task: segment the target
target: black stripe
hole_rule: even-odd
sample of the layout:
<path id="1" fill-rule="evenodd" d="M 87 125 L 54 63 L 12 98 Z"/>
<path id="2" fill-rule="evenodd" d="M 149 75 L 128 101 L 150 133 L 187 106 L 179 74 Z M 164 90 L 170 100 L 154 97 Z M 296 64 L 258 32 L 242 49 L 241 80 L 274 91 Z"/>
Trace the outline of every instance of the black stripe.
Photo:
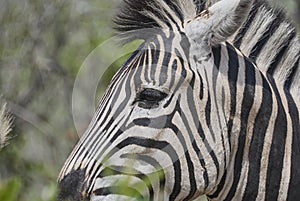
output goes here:
<path id="1" fill-rule="evenodd" d="M 214 94 L 209 93 L 207 103 L 205 109 L 206 123 L 209 129 L 210 129 L 211 137 L 212 137 L 214 142 L 215 142 L 215 135 L 211 127 L 211 105 L 212 105 L 211 101 L 211 97 L 213 94 L 216 99 L 216 85 L 217 79 L 219 72 L 220 63 L 221 59 L 221 46 L 219 45 L 217 46 L 212 48 L 212 49 L 214 60 L 213 75 L 209 75 L 213 77 L 213 86 L 212 86 L 214 90 L 213 91 Z M 208 80 L 210 79 L 206 75 L 205 79 Z M 208 86 L 207 85 L 208 89 L 210 88 L 209 84 Z"/>
<path id="2" fill-rule="evenodd" d="M 293 82 L 293 81 L 297 82 L 298 81 L 294 80 L 296 75 L 297 72 L 299 67 L 299 61 L 300 57 L 299 56 L 296 62 L 292 68 L 291 67 L 291 71 L 284 84 L 284 88 L 289 91 L 291 86 Z"/>
<path id="3" fill-rule="evenodd" d="M 223 190 L 225 183 L 227 175 L 227 170 L 225 170 L 224 174 L 221 179 L 220 183 L 218 184 L 217 189 L 213 194 L 209 195 L 206 196 L 211 199 L 217 198 L 222 190 Z"/>
<path id="4" fill-rule="evenodd" d="M 169 64 L 172 57 L 171 53 L 167 51 L 166 52 L 165 50 L 164 55 L 163 61 L 161 66 L 159 66 L 160 71 L 159 82 L 159 86 L 163 86 L 167 81 L 167 80 L 171 78 L 170 77 L 168 74 Z"/>
<path id="5" fill-rule="evenodd" d="M 164 8 L 163 9 L 167 16 L 170 20 L 170 23 L 169 21 L 165 21 L 166 25 L 167 24 L 169 28 L 170 31 L 171 29 L 173 33 L 174 32 L 180 31 L 180 28 L 178 24 L 168 11 Z M 180 11 L 178 7 L 173 4 L 174 5 L 170 4 L 169 5 L 171 10 L 177 12 L 176 15 L 177 13 L 176 17 L 177 15 L 182 23 L 183 21 L 183 17 L 179 11 Z M 172 25 L 174 25 L 175 25 L 177 30 L 173 30 L 173 29 Z M 171 23 L 172 21 L 172 24 Z"/>
<path id="6" fill-rule="evenodd" d="M 190 83 L 190 87 L 187 90 L 187 97 L 188 105 L 189 109 L 192 114 L 192 116 L 194 124 L 198 131 L 198 133 L 203 141 L 205 145 L 207 152 L 211 152 L 212 149 L 206 140 L 205 137 L 199 118 L 197 111 L 197 108 L 195 104 L 195 99 L 198 96 L 194 97 L 194 93 L 193 93 L 195 85 L 195 74 L 193 71 L 193 77 Z M 209 180 L 207 171 L 206 166 L 206 164 L 200 149 L 195 140 L 194 135 L 191 130 L 189 126 L 189 124 L 184 114 L 182 114 L 182 118 L 184 122 L 184 124 L 188 126 L 188 132 L 192 132 L 189 136 L 192 143 L 193 148 L 197 154 L 199 160 L 202 168 L 203 168 L 203 176 L 205 187 L 205 189 L 208 185 Z M 216 167 L 217 171 L 219 170 L 218 166 Z"/>
<path id="7" fill-rule="evenodd" d="M 209 145 L 207 140 L 205 138 L 205 134 L 201 126 L 200 122 L 199 121 L 198 128 L 198 133 L 203 141 L 207 150 L 213 150 L 210 145 Z M 211 151 L 209 153 L 216 167 L 217 172 L 217 176 L 219 176 L 219 163 L 218 159 L 215 154 L 215 152 Z M 209 183 L 208 173 L 206 172 L 203 173 L 204 181 L 208 182 L 207 183 L 207 186 L 205 182 L 205 187 L 207 187 Z M 200 160 L 201 165 L 203 165 L 205 164 L 205 160 L 202 156 L 201 151 L 199 151 L 199 156 L 197 157 L 201 158 L 201 156 L 203 160 Z M 204 168 L 204 172 L 206 170 L 205 166 Z"/>
<path id="8" fill-rule="evenodd" d="M 277 119 L 276 117 L 275 125 L 273 133 L 273 137 L 269 157 L 269 159 L 266 183 L 266 201 L 272 201 L 277 200 L 279 192 L 284 158 L 287 129 L 287 122 L 286 111 L 285 111 L 276 85 L 272 77 L 268 74 L 269 82 L 271 84 L 276 96 L 278 108 Z"/>
<path id="9" fill-rule="evenodd" d="M 268 83 L 261 73 L 261 77 L 263 78 L 262 83 L 263 88 L 262 95 L 262 101 L 254 123 L 253 134 L 251 142 L 249 149 L 249 162 L 250 160 L 249 166 L 248 175 L 247 173 L 248 180 L 246 188 L 243 196 L 243 200 L 255 200 L 257 196 L 258 192 L 261 163 L 262 154 L 264 145 L 264 141 L 267 130 L 269 123 L 270 118 L 272 114 L 272 106 L 273 102 L 272 97 L 272 92 Z M 256 84 L 260 85 L 259 83 Z"/>
<path id="10" fill-rule="evenodd" d="M 221 50 L 223 46 L 218 45 L 218 46 L 212 48 L 213 55 L 215 67 L 214 65 L 213 70 L 211 77 L 212 75 L 213 84 L 212 82 L 213 87 L 212 85 L 213 90 L 213 94 L 210 94 L 211 96 L 214 95 L 215 99 L 214 100 L 214 104 L 215 104 L 218 117 L 218 121 L 219 127 L 221 127 L 220 123 L 219 119 L 220 120 L 218 108 L 216 101 L 217 97 L 217 84 L 218 76 L 220 72 L 219 70 L 220 70 L 221 54 Z M 212 129 L 210 125 L 209 127 L 212 134 L 212 136 L 215 142 L 215 137 Z M 208 87 L 210 87 L 209 85 Z M 211 115 L 210 113 L 209 115 Z M 210 99 L 211 101 L 211 98 Z"/>
<path id="11" fill-rule="evenodd" d="M 181 57 L 177 57 L 177 61 L 178 59 L 181 66 L 181 69 L 180 74 L 179 81 L 177 82 L 175 87 L 172 86 L 173 89 L 174 87 L 174 91 L 178 91 L 178 89 L 182 86 L 182 82 L 183 84 L 187 75 L 187 70 L 185 70 L 189 68 L 189 66 L 184 65 L 184 59 Z M 176 55 L 180 55 L 177 49 L 175 49 L 175 53 Z M 178 74 L 175 70 L 175 76 L 173 77 L 178 76 L 179 72 Z M 178 65 L 177 64 L 176 69 L 178 69 Z"/>
<path id="12" fill-rule="evenodd" d="M 266 44 L 267 42 L 272 36 L 278 28 L 279 26 L 277 25 L 281 23 L 281 19 L 278 17 L 274 19 L 269 26 L 265 31 L 263 35 L 260 37 L 258 41 L 254 46 L 250 53 L 249 58 L 255 61 L 257 57 L 260 53 L 263 48 Z"/>
<path id="13" fill-rule="evenodd" d="M 210 135 L 215 143 L 216 139 L 215 138 L 215 133 L 213 131 L 211 127 L 211 120 L 210 122 L 211 116 L 210 118 L 211 112 L 211 97 L 210 99 L 211 94 L 208 94 L 208 97 L 206 102 L 207 104 L 205 108 L 206 125 L 207 125 L 210 131 Z M 212 151 L 211 150 L 210 154 L 218 170 L 219 164 L 217 157 L 216 157 L 214 152 Z M 203 130 L 199 130 L 202 129 L 199 125 L 198 132 L 199 134 L 204 133 Z M 209 80 L 207 76 L 207 74 L 204 75 L 206 76 L 205 79 L 208 80 Z M 210 87 L 208 84 L 207 86 L 208 90 Z"/>
<path id="14" fill-rule="evenodd" d="M 236 80 L 238 68 L 239 64 L 238 63 L 236 51 L 228 44 L 226 46 L 229 58 L 228 69 L 229 67 L 228 71 L 233 70 L 234 68 L 234 73 L 228 72 L 229 85 L 231 85 L 230 82 L 236 84 Z M 217 197 L 221 191 L 225 182 L 225 178 L 223 175 L 221 181 L 213 195 L 210 196 L 210 198 Z M 219 60 L 220 58 L 220 49 L 219 51 L 215 50 L 214 53 L 214 58 L 219 57 Z M 234 107 L 234 109 L 231 108 L 231 112 L 234 112 L 235 110 L 235 101 L 234 101 L 230 103 L 232 104 L 230 105 Z M 217 175 L 219 175 L 219 165 L 217 162 Z M 214 64 L 219 66 L 220 60 Z M 225 152 L 224 142 L 224 140 L 222 144 L 224 150 Z M 234 94 L 232 99 L 236 100 L 235 99 L 235 94 Z M 226 165 L 226 155 L 224 158 L 225 163 Z M 210 105 L 210 98 L 209 96 L 208 102 Z M 229 137 L 228 139 L 230 139 L 230 136 L 229 135 L 226 137 Z M 213 75 L 217 77 L 216 73 Z M 206 115 L 209 115 L 207 111 Z M 226 169 L 224 174 L 226 175 Z M 223 134 L 222 136 L 222 141 L 223 139 Z M 222 96 L 223 98 L 225 97 L 223 96 Z M 228 133 L 230 132 L 229 130 Z"/>
<path id="15" fill-rule="evenodd" d="M 230 91 L 230 97 L 231 95 L 230 102 L 230 117 L 232 117 L 228 121 L 227 126 L 228 130 L 228 134 L 227 138 L 231 140 L 231 135 L 233 123 L 233 118 L 235 116 L 236 110 L 236 99 L 238 98 L 236 92 L 239 67 L 239 62 L 238 58 L 239 58 L 236 52 L 231 45 L 227 44 L 226 46 L 228 54 L 229 59 L 228 62 L 228 75 L 227 73 L 229 83 Z M 225 183 L 227 173 L 226 169 L 219 184 L 218 185 L 217 189 L 213 194 L 208 196 L 208 197 L 212 199 L 218 197 L 221 191 L 223 190 Z M 228 139 L 229 145 L 231 148 L 231 143 Z"/>
<path id="16" fill-rule="evenodd" d="M 238 98 L 237 95 L 237 84 L 239 68 L 239 58 L 236 51 L 234 51 L 232 47 L 228 45 L 227 46 L 227 50 L 229 58 L 228 63 L 228 78 L 230 90 L 230 117 L 231 117 L 228 122 L 228 139 L 229 139 L 231 139 L 231 135 L 233 123 L 233 117 L 235 116 L 236 112 L 236 99 Z M 231 144 L 230 140 L 229 141 L 229 144 L 231 148 Z"/>
<path id="17" fill-rule="evenodd" d="M 135 189 L 124 185 L 121 190 L 120 186 L 113 186 L 100 188 L 93 191 L 94 194 L 100 196 L 104 196 L 113 194 L 122 195 L 130 197 L 133 197 L 137 199 L 138 200 L 145 200 L 144 196 L 141 194 Z"/>
<path id="18" fill-rule="evenodd" d="M 252 23 L 258 11 L 258 4 L 254 4 L 252 7 L 252 8 L 250 12 L 247 20 L 242 26 L 239 30 L 238 34 L 235 36 L 234 41 L 233 43 L 235 47 L 240 48 L 240 46 L 242 42 L 243 37 L 244 37 Z"/>
<path id="19" fill-rule="evenodd" d="M 177 64 L 178 66 L 177 61 L 178 63 L 177 59 L 175 59 L 172 61 L 172 65 L 171 76 L 170 74 L 169 79 L 171 79 L 169 87 L 169 89 L 172 89 L 173 85 L 174 86 L 177 70 L 178 67 Z"/>
<path id="20" fill-rule="evenodd" d="M 203 80 L 199 73 L 198 73 L 200 81 L 200 85 L 199 89 L 200 87 L 199 92 L 199 96 L 200 100 L 203 100 L 204 96 L 204 88 L 203 90 L 204 87 Z"/>
<path id="21" fill-rule="evenodd" d="M 184 60 L 187 62 L 190 60 L 188 59 L 190 54 L 190 44 L 188 39 L 185 34 L 186 33 L 180 33 L 181 35 L 180 47 L 181 49 L 184 53 L 184 55 L 176 55 L 178 56 Z M 185 56 L 185 59 L 184 59 L 181 57 Z"/>
<path id="22" fill-rule="evenodd" d="M 292 147 L 292 156 L 290 160 L 291 160 L 291 173 L 287 200 L 290 201 L 298 200 L 300 197 L 300 190 L 299 192 L 300 186 L 300 139 L 299 110 L 296 105 L 290 93 L 286 91 L 286 96 L 288 100 L 289 109 L 289 113 L 291 117 L 292 121 L 292 127 L 293 131 L 292 133 L 293 137 L 292 140 L 293 140 L 291 145 Z"/>
<path id="23" fill-rule="evenodd" d="M 219 71 L 220 66 L 221 56 L 221 46 L 219 45 L 217 46 L 212 48 L 213 57 L 215 66 Z"/>
<path id="24" fill-rule="evenodd" d="M 284 56 L 286 57 L 289 55 L 286 55 L 288 49 L 292 41 L 296 36 L 296 32 L 294 29 L 291 34 L 289 36 L 285 41 L 282 41 L 283 45 L 280 49 L 276 50 L 278 52 L 276 56 L 273 60 L 273 61 L 269 67 L 267 71 L 268 73 L 269 74 L 273 76 L 274 73 L 278 65 Z M 284 66 L 283 66 L 282 68 L 288 68 Z"/>
<path id="25" fill-rule="evenodd" d="M 186 198 L 182 200 L 186 201 L 191 199 L 189 198 L 192 198 L 196 191 L 196 186 L 195 175 L 195 171 L 194 166 L 189 153 L 185 140 L 186 140 L 183 135 L 181 131 L 173 124 L 174 125 L 170 125 L 170 128 L 176 133 L 178 138 L 182 145 L 184 150 L 185 150 L 185 157 L 188 168 L 188 171 L 189 175 L 184 175 L 187 176 L 188 176 L 190 181 L 190 191 Z M 173 200 L 173 199 L 175 200 L 178 194 L 176 192 L 176 194 L 174 193 L 174 195 L 170 195 L 170 199 Z M 177 190 L 179 193 L 181 189 L 177 189 Z M 174 191 L 174 189 L 172 190 Z M 179 161 L 179 158 L 178 159 Z"/>
<path id="26" fill-rule="evenodd" d="M 171 10 L 175 12 L 176 16 L 179 17 L 180 20 L 183 21 L 184 21 L 184 17 L 180 7 L 178 3 L 180 2 L 176 1 L 168 1 L 170 0 L 166 1 L 166 2 L 169 6 Z M 175 24 L 175 21 L 174 22 Z"/>
<path id="27" fill-rule="evenodd" d="M 182 200 L 190 200 L 194 195 L 196 191 L 196 187 L 197 185 L 195 180 L 195 176 L 194 167 L 193 163 L 189 154 L 190 151 L 189 151 L 185 141 L 189 139 L 183 139 L 188 136 L 184 136 L 180 130 L 173 124 L 171 127 L 177 135 L 185 151 L 186 158 L 188 167 L 188 170 L 190 182 L 190 191 L 188 195 Z M 178 104 L 177 111 L 178 111 L 187 130 L 189 137 L 189 138 L 192 143 L 193 147 L 197 154 L 199 149 L 194 142 L 195 142 L 194 135 L 189 125 L 189 123 L 186 117 L 186 116 L 182 110 L 179 105 L 180 99 L 179 97 L 178 99 L 178 101 L 177 106 Z M 195 110 L 194 113 L 192 108 L 191 107 L 190 110 L 192 113 L 193 118 L 197 117 L 197 114 Z M 189 100 L 194 99 L 191 97 L 187 99 Z M 193 91 L 191 90 L 187 89 L 189 90 L 187 91 Z M 191 83 L 192 85 L 194 84 L 192 83 Z"/>
<path id="28" fill-rule="evenodd" d="M 220 163 L 227 164 L 227 158 L 225 144 L 225 138 L 228 139 L 228 132 L 224 132 L 222 128 L 221 119 L 221 110 L 223 113 L 222 115 L 226 116 L 224 110 L 224 104 L 227 100 L 225 96 L 224 86 L 222 86 L 222 106 L 220 109 L 217 103 L 218 98 L 217 91 L 218 91 L 217 87 L 217 83 L 220 78 L 218 78 L 218 74 L 222 74 L 225 73 L 221 71 L 224 71 L 229 66 L 223 66 L 219 68 L 218 67 L 218 71 L 215 67 L 214 70 L 213 76 L 214 82 L 214 86 L 215 84 L 214 90 L 215 102 L 217 118 L 219 126 L 219 127 L 221 130 L 220 134 L 221 136 L 222 146 L 224 155 L 223 162 Z M 222 46 L 221 45 L 220 51 L 220 55 L 222 51 L 226 51 L 227 50 L 222 50 L 227 46 L 231 46 L 231 45 L 227 43 L 226 46 Z M 219 176 L 219 169 L 217 172 L 217 179 Z M 219 81 L 219 84 L 223 85 L 223 83 Z M 231 59 L 230 57 L 229 59 Z M 224 136 L 225 135 L 227 136 Z"/>
<path id="29" fill-rule="evenodd" d="M 211 126 L 211 115 L 210 117 L 211 113 L 211 97 L 210 99 L 211 94 L 208 92 L 209 93 L 208 96 L 205 108 L 205 112 L 206 124 L 209 129 Z M 213 141 L 215 141 L 215 137 L 216 136 L 212 135 Z"/>
<path id="30" fill-rule="evenodd" d="M 246 84 L 244 92 L 242 96 L 241 96 L 243 99 L 242 103 L 241 120 L 240 131 L 238 135 L 238 146 L 235 158 L 234 169 L 234 174 L 233 183 L 231 188 L 225 200 L 227 201 L 231 201 L 233 198 L 236 192 L 239 181 L 240 181 L 241 171 L 243 164 L 244 151 L 246 138 L 248 127 L 248 120 L 250 111 L 252 106 L 254 102 L 255 92 L 255 81 L 256 83 L 255 76 L 255 69 L 253 65 L 249 60 L 245 58 L 245 79 L 246 77 L 245 84 Z"/>
<path id="31" fill-rule="evenodd" d="M 167 101 L 163 106 L 163 108 L 167 108 L 171 103 L 174 97 L 174 93 L 172 93 L 170 97 Z"/>
<path id="32" fill-rule="evenodd" d="M 86 171 L 87 171 L 86 174 L 87 175 L 91 175 L 91 174 L 93 171 L 98 172 L 98 171 L 100 167 L 96 160 L 89 160 L 88 159 L 89 163 L 93 163 L 92 164 L 90 168 L 89 167 L 90 165 L 91 164 L 87 165 L 86 167 Z M 92 190 L 94 188 L 95 182 L 93 181 L 96 177 L 95 173 L 94 176 L 88 177 L 88 181 L 87 181 L 86 185 L 88 188 L 86 190 L 87 193 L 89 194 Z M 89 169 L 89 171 L 88 171 L 88 167 Z"/>

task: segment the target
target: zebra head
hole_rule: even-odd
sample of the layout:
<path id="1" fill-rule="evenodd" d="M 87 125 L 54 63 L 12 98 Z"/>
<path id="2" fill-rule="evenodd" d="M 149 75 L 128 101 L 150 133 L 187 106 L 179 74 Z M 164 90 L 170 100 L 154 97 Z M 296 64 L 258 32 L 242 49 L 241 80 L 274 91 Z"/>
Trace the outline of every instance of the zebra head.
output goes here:
<path id="1" fill-rule="evenodd" d="M 230 56 L 226 50 L 239 52 L 230 46 L 224 43 L 238 28 L 244 20 L 253 2 L 244 0 L 222 0 L 200 12 L 198 8 L 192 0 L 153 0 L 149 1 L 127 0 L 116 20 L 119 29 L 127 40 L 144 39 L 143 43 L 133 54 L 117 73 L 110 84 L 89 127 L 72 152 L 61 171 L 59 178 L 60 193 L 59 200 L 125 200 L 129 198 L 137 198 L 141 200 L 191 200 L 215 190 L 223 175 L 229 160 L 230 148 L 227 126 L 230 119 L 229 108 L 226 98 L 226 90 L 222 84 L 222 70 L 226 69 L 225 64 Z M 237 53 L 235 57 L 243 57 Z M 225 85 L 229 87 L 228 80 Z"/>

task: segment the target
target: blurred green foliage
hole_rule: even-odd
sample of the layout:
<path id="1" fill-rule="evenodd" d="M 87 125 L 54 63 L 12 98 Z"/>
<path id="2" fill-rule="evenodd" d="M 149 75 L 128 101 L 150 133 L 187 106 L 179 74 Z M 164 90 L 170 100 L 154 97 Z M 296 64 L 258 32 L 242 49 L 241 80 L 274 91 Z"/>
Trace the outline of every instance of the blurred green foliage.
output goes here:
<path id="1" fill-rule="evenodd" d="M 81 65 L 94 48 L 106 40 L 113 36 L 111 19 L 115 12 L 120 0 L 92 0 L 88 1 L 82 0 L 54 0 L 50 1 L 44 0 L 2 0 L 0 4 L 0 92 L 9 103 L 9 107 L 15 118 L 12 138 L 9 145 L 0 151 L 0 201 L 54 201 L 56 194 L 56 179 L 60 169 L 78 139 L 78 135 L 74 126 L 72 115 L 72 96 L 73 84 Z M 112 63 L 99 85 L 97 101 L 113 75 L 128 56 L 128 54 Z M 289 0 L 284 2 L 285 6 L 291 11 L 291 16 L 296 16 L 297 7 L 295 1 Z M 113 51 L 108 49 L 102 59 L 104 60 L 114 55 Z"/>
<path id="2" fill-rule="evenodd" d="M 22 184 L 19 178 L 13 178 L 8 181 L 7 181 L 3 184 L 2 185 L 0 189 L 0 200 L 13 201 L 17 200 L 18 197 L 21 192 L 21 188 Z"/>

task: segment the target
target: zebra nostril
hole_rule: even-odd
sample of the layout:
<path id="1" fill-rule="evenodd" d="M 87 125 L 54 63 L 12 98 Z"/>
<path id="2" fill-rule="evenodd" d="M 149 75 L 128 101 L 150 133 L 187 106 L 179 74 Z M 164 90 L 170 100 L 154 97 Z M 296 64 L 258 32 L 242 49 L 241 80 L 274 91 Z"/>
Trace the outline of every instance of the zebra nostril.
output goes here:
<path id="1" fill-rule="evenodd" d="M 57 199 L 59 201 L 81 201 L 86 200 L 85 195 L 84 197 L 82 193 L 84 186 L 85 170 L 83 169 L 81 170 L 75 170 L 66 175 L 59 183 L 59 193 Z"/>

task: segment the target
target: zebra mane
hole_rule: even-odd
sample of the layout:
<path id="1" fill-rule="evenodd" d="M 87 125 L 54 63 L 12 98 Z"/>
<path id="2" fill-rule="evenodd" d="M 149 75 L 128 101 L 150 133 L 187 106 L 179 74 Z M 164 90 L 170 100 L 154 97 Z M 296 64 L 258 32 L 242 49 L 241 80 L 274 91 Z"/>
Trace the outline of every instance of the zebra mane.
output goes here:
<path id="1" fill-rule="evenodd" d="M 199 5 L 203 1 L 183 0 L 149 0 L 145 1 L 139 0 L 124 0 L 121 5 L 119 12 L 114 19 L 115 24 L 115 28 L 120 34 L 121 38 L 124 38 L 126 43 L 127 42 L 138 39 L 145 39 L 152 35 L 157 33 L 160 29 L 172 29 L 173 25 L 183 27 L 183 23 L 185 18 L 189 16 L 194 17 L 196 14 L 197 8 L 195 3 Z"/>
<path id="2" fill-rule="evenodd" d="M 290 20 L 286 17 L 285 12 L 281 9 L 275 8 L 269 5 L 267 1 L 263 0 L 255 0 L 248 18 L 237 32 L 231 37 L 230 41 L 248 57 L 253 60 L 261 71 L 274 77 L 275 81 L 300 98 L 300 72 L 299 61 L 300 45 L 295 26 L 293 26 Z"/>

